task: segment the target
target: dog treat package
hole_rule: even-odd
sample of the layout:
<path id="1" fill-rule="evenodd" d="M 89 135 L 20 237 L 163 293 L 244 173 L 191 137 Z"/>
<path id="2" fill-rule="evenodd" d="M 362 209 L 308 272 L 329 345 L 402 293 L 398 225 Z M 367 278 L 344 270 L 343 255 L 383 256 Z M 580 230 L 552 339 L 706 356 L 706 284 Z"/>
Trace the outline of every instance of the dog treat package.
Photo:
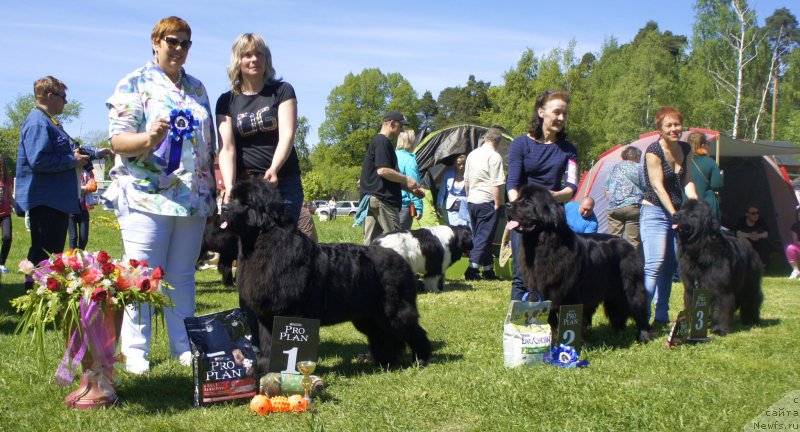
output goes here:
<path id="1" fill-rule="evenodd" d="M 305 391 L 300 383 L 304 375 L 299 374 L 279 373 L 272 372 L 261 377 L 259 392 L 267 395 L 271 397 L 278 396 L 303 395 Z M 312 380 L 312 384 L 309 390 L 309 396 L 313 398 L 320 396 L 324 390 L 324 383 L 322 379 L 315 375 L 309 375 Z"/>
<path id="2" fill-rule="evenodd" d="M 522 365 L 544 364 L 549 356 L 551 345 L 551 327 L 548 323 L 551 301 L 533 302 L 513 300 L 510 304 L 508 313 L 505 321 L 503 335 L 503 344 L 504 366 L 509 367 L 516 367 Z"/>
<path id="3" fill-rule="evenodd" d="M 255 395 L 257 389 L 255 371 L 256 357 L 250 330 L 244 315 L 239 309 L 225 311 L 201 316 L 185 318 L 184 322 L 191 345 L 193 357 L 193 367 L 194 389 L 193 404 L 197 407 L 216 402 L 238 399 L 250 399 Z"/>

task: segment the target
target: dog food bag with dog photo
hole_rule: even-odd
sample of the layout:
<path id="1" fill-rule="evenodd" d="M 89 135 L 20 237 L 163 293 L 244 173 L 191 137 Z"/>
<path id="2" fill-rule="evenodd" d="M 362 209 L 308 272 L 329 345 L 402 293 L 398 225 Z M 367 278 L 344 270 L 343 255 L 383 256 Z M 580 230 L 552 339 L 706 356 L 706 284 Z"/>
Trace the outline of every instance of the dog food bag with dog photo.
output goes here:
<path id="1" fill-rule="evenodd" d="M 190 340 L 193 357 L 194 397 L 193 404 L 197 407 L 210 403 L 238 399 L 250 399 L 256 394 L 257 386 L 255 374 L 256 357 L 250 330 L 244 315 L 239 308 L 201 316 L 185 318 L 184 323 Z"/>
<path id="2" fill-rule="evenodd" d="M 551 343 L 551 327 L 548 323 L 551 301 L 537 302 L 519 301 L 515 300 L 511 302 L 504 326 L 503 337 L 503 345 L 504 365 L 509 368 L 524 365 L 543 364 L 550 353 Z"/>

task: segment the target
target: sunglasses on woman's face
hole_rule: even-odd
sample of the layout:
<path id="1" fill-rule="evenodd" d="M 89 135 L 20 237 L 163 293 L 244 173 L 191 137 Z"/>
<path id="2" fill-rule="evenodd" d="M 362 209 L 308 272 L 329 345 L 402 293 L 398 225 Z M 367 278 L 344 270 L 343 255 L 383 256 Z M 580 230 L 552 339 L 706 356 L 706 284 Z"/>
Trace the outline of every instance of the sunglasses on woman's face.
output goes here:
<path id="1" fill-rule="evenodd" d="M 167 36 L 162 39 L 172 48 L 177 48 L 178 45 L 185 50 L 190 48 L 192 45 L 192 41 L 187 39 L 185 40 L 180 40 L 176 37 L 172 36 Z"/>

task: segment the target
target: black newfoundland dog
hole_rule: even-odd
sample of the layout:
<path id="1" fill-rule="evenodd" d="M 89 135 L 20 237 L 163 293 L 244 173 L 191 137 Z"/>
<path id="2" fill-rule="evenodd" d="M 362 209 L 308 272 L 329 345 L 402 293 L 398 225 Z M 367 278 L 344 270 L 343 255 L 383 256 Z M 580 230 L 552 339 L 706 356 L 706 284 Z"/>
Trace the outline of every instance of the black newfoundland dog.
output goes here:
<path id="1" fill-rule="evenodd" d="M 758 324 L 760 320 L 760 309 L 763 299 L 761 287 L 761 268 L 758 255 L 748 241 L 727 233 L 720 233 L 720 224 L 712 215 L 710 207 L 703 201 L 687 200 L 675 215 L 673 222 L 677 225 L 678 255 L 681 277 L 685 290 L 684 299 L 685 307 L 691 307 L 695 288 L 709 289 L 712 294 L 712 332 L 719 335 L 724 335 L 730 332 L 734 312 L 739 308 L 742 323 L 746 325 Z"/>
<path id="2" fill-rule="evenodd" d="M 648 320 L 648 299 L 643 283 L 643 261 L 641 256 L 626 240 L 606 234 L 576 234 L 569 227 L 566 221 L 564 207 L 556 201 L 548 190 L 537 186 L 529 185 L 521 188 L 518 200 L 507 204 L 507 214 L 513 228 L 522 235 L 521 256 L 513 258 L 519 260 L 526 288 L 530 291 L 536 291 L 553 303 L 549 321 L 554 333 L 557 328 L 557 312 L 560 306 L 566 304 L 584 304 L 584 325 L 588 328 L 599 305 L 603 303 L 606 314 L 613 328 L 621 332 L 630 316 L 637 325 L 637 341 L 647 342 L 651 338 Z"/>
<path id="3" fill-rule="evenodd" d="M 200 265 L 206 257 L 208 252 L 217 252 L 219 256 L 217 268 L 222 277 L 222 281 L 225 286 L 231 287 L 234 285 L 233 264 L 237 257 L 238 253 L 238 237 L 231 231 L 220 228 L 220 219 L 216 217 L 206 223 L 200 252 L 197 264 Z"/>
<path id="4" fill-rule="evenodd" d="M 255 180 L 237 183 L 231 190 L 231 202 L 223 207 L 222 217 L 228 224 L 227 228 L 238 234 L 240 239 L 237 276 L 237 286 L 243 308 L 257 319 L 257 324 L 251 326 L 258 334 L 260 351 L 258 363 L 260 371 L 267 371 L 274 315 L 320 319 L 322 326 L 351 321 L 358 330 L 366 335 L 372 359 L 382 365 L 395 363 L 407 343 L 420 364 L 427 364 L 431 356 L 431 345 L 419 321 L 416 299 L 415 278 L 407 263 L 395 252 L 379 246 L 363 246 L 352 244 L 318 244 L 299 231 L 291 221 L 277 190 L 266 182 Z"/>
<path id="5" fill-rule="evenodd" d="M 429 292 L 440 292 L 444 290 L 444 278 L 446 270 L 466 253 L 470 252 L 473 246 L 471 229 L 464 226 L 451 226 L 443 225 L 411 230 L 406 230 L 389 233 L 373 242 L 373 244 L 385 247 L 394 250 L 404 258 L 414 272 L 424 274 L 424 282 L 425 290 Z"/>

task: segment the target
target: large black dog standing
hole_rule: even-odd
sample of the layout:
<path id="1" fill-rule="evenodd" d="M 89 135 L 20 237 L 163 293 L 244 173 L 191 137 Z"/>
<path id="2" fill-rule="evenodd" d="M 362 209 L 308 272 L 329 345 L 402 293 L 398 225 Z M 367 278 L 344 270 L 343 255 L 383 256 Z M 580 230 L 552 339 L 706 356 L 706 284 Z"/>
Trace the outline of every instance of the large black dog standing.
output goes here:
<path id="1" fill-rule="evenodd" d="M 747 240 L 725 233 L 721 233 L 719 222 L 712 216 L 710 207 L 703 201 L 687 200 L 680 211 L 676 212 L 673 222 L 677 225 L 678 247 L 678 256 L 681 276 L 685 290 L 684 299 L 685 307 L 691 307 L 695 287 L 711 290 L 712 296 L 712 333 L 724 335 L 730 332 L 734 312 L 739 308 L 742 323 L 747 325 L 758 324 L 760 320 L 760 309 L 763 299 L 761 288 L 761 268 L 758 255 Z"/>
<path id="2" fill-rule="evenodd" d="M 424 274 L 424 284 L 427 292 L 441 292 L 444 288 L 444 278 L 446 270 L 473 247 L 471 230 L 464 226 L 450 226 L 442 225 L 412 230 L 405 230 L 390 233 L 374 241 L 373 244 L 385 247 L 394 250 L 404 258 L 414 272 Z"/>
<path id="3" fill-rule="evenodd" d="M 395 252 L 379 246 L 363 246 L 352 244 L 317 244 L 299 231 L 291 221 L 277 190 L 266 182 L 257 180 L 237 183 L 232 189 L 230 203 L 223 207 L 222 217 L 240 238 L 240 252 L 238 260 L 237 285 L 241 302 L 256 315 L 260 351 L 258 363 L 259 371 L 265 371 L 268 365 L 274 315 L 320 319 L 321 326 L 351 321 L 358 330 L 367 336 L 371 356 L 379 364 L 394 364 L 407 343 L 420 364 L 427 364 L 431 356 L 431 345 L 424 330 L 419 324 L 414 275 L 406 262 Z"/>
<path id="4" fill-rule="evenodd" d="M 646 342 L 651 338 L 648 320 L 648 299 L 643 283 L 643 265 L 641 256 L 626 240 L 606 234 L 575 234 L 567 224 L 564 209 L 552 196 L 548 190 L 537 186 L 528 185 L 521 188 L 518 199 L 507 205 L 508 219 L 518 224 L 514 229 L 522 235 L 521 256 L 513 258 L 519 259 L 526 287 L 530 291 L 537 291 L 546 299 L 553 302 L 549 322 L 555 332 L 557 324 L 557 311 L 560 306 L 566 304 L 584 304 L 584 325 L 589 326 L 597 308 L 602 302 L 611 325 L 617 330 L 623 330 L 629 316 L 634 319 L 638 330 L 637 341 Z"/>

